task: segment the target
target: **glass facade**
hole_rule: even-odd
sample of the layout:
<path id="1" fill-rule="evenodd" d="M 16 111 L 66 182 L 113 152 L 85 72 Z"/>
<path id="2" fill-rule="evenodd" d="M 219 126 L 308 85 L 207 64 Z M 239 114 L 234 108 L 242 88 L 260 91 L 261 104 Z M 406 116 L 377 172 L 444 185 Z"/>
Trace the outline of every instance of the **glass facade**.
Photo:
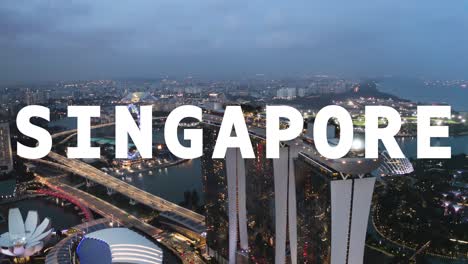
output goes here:
<path id="1" fill-rule="evenodd" d="M 13 168 L 13 164 L 12 151 L 10 140 L 10 133 L 9 124 L 7 123 L 0 123 L 0 173 L 6 173 L 10 172 Z"/>
<path id="2" fill-rule="evenodd" d="M 205 197 L 205 210 L 207 234 L 206 241 L 209 252 L 214 258 L 220 262 L 225 262 L 228 258 L 229 237 L 228 204 L 228 198 L 227 181 L 225 165 L 225 161 L 220 159 L 211 159 L 218 133 L 218 130 L 206 125 L 203 130 L 204 152 L 201 160 L 202 164 L 203 189 Z"/>
<path id="3" fill-rule="evenodd" d="M 274 195 L 273 164 L 272 160 L 266 159 L 265 141 L 257 138 L 252 138 L 252 145 L 255 151 L 256 159 L 245 159 L 246 185 L 246 193 L 247 221 L 249 252 L 239 253 L 245 255 L 252 261 L 259 263 L 270 263 L 274 262 L 274 243 L 275 239 L 274 234 L 275 227 L 274 218 Z M 227 183 L 226 164 L 225 160 L 211 159 L 217 137 L 218 131 L 217 127 L 207 125 L 203 127 L 204 137 L 204 154 L 202 158 L 202 173 L 206 205 L 207 242 L 207 246 L 210 253 L 214 258 L 221 262 L 227 261 L 229 254 L 229 245 L 228 190 Z"/>
<path id="4" fill-rule="evenodd" d="M 297 263 L 311 263 L 316 264 L 331 263 L 333 244 L 335 248 L 334 258 L 339 260 L 343 258 L 361 259 L 361 241 L 367 225 L 366 219 L 374 182 L 369 180 L 367 173 L 363 179 L 353 178 L 344 181 L 337 171 L 328 168 L 302 153 L 296 156 L 291 149 L 287 153 L 293 158 L 280 166 L 294 166 L 294 170 L 277 168 L 284 177 L 289 177 L 288 173 L 295 173 L 291 181 L 283 181 L 279 184 L 288 184 L 287 188 L 277 188 L 287 193 L 275 193 L 274 160 L 266 158 L 265 140 L 257 137 L 250 137 L 255 154 L 255 159 L 245 159 L 245 193 L 239 191 L 239 185 L 234 191 L 237 200 L 233 202 L 237 217 L 230 216 L 238 223 L 229 226 L 229 206 L 226 163 L 224 159 L 211 159 L 217 138 L 218 127 L 206 125 L 204 129 L 204 155 L 202 159 L 202 168 L 206 205 L 207 245 L 210 255 L 215 257 L 220 263 L 226 263 L 230 256 L 237 255 L 237 259 L 247 259 L 253 263 L 274 263 L 276 258 L 283 259 L 285 255 L 275 254 L 275 250 L 285 250 L 286 264 L 295 259 L 291 254 L 295 244 L 290 241 L 290 236 L 295 236 L 295 231 L 291 231 L 289 222 L 297 223 Z M 248 245 L 248 251 L 240 250 L 239 226 L 245 223 L 239 210 L 239 202 L 245 198 L 246 204 L 246 214 Z M 283 215 L 283 209 L 275 211 L 275 198 L 279 196 L 295 202 L 296 212 L 288 204 Z M 277 226 L 275 217 L 287 217 L 286 233 L 278 233 L 284 244 L 286 238 L 286 248 L 279 243 L 275 232 L 283 232 L 283 225 Z M 233 173 L 233 183 L 239 184 L 239 174 Z M 332 221 L 332 203 L 335 209 L 337 223 Z M 349 243 L 351 230 L 355 230 L 353 243 Z M 332 223 L 335 227 L 335 240 L 332 244 Z M 289 188 L 291 184 L 295 185 L 294 198 Z M 238 237 L 230 239 L 229 235 Z M 354 189 L 354 197 L 350 195 Z M 351 218 L 357 220 L 352 223 Z M 230 241 L 233 247 L 229 248 Z"/>
<path id="5" fill-rule="evenodd" d="M 299 155 L 295 162 L 296 191 L 297 203 L 298 251 L 298 263 L 310 263 L 315 264 L 330 263 L 331 253 L 331 214 L 330 191 L 330 180 L 329 176 L 323 173 L 316 167 L 310 164 L 303 156 Z"/>
<path id="6" fill-rule="evenodd" d="M 245 160 L 246 175 L 247 209 L 249 243 L 250 249 L 250 260 L 262 263 L 274 263 L 275 249 L 274 243 L 275 241 L 275 226 L 274 187 L 273 164 L 272 159 L 266 159 L 265 141 L 258 139 L 252 139 L 252 144 L 256 158 Z"/>

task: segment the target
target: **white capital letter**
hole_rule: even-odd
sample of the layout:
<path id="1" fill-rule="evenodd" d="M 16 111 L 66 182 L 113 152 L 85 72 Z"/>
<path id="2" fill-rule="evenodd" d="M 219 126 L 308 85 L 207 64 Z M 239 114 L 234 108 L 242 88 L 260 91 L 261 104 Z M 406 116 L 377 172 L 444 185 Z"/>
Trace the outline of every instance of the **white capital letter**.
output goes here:
<path id="1" fill-rule="evenodd" d="M 436 137 L 449 137 L 449 126 L 431 126 L 431 117 L 437 117 L 450 118 L 451 114 L 451 106 L 417 106 L 417 157 L 425 159 L 430 158 L 434 158 L 447 159 L 451 158 L 451 147 L 431 147 L 431 138 Z"/>
<path id="2" fill-rule="evenodd" d="M 116 158 L 123 159 L 128 159 L 128 135 L 131 138 L 141 157 L 146 159 L 152 157 L 152 108 L 151 104 L 146 106 L 140 106 L 140 122 L 139 126 L 136 124 L 132 115 L 128 110 L 127 106 L 116 106 L 116 110 L 115 121 L 116 119 L 115 132 L 116 142 L 115 146 L 116 150 L 115 154 Z"/>
<path id="3" fill-rule="evenodd" d="M 365 106 L 365 158 L 378 158 L 378 144 L 380 139 L 387 150 L 390 157 L 393 158 L 403 158 L 405 157 L 395 139 L 395 136 L 399 131 L 401 127 L 401 118 L 398 112 L 394 108 L 386 106 Z M 379 128 L 379 118 L 386 118 L 387 122 L 387 126 L 384 128 Z"/>
<path id="4" fill-rule="evenodd" d="M 181 120 L 185 118 L 190 117 L 194 118 L 200 121 L 202 120 L 202 109 L 198 107 L 191 105 L 185 105 L 176 108 L 171 112 L 167 118 L 165 125 L 164 134 L 165 139 L 168 149 L 176 156 L 180 158 L 187 159 L 192 159 L 200 157 L 203 154 L 202 137 L 203 134 L 202 129 L 184 129 L 184 139 L 191 141 L 191 147 L 185 147 L 180 144 L 178 137 L 178 126 Z"/>
<path id="5" fill-rule="evenodd" d="M 100 106 L 68 106 L 68 117 L 77 117 L 77 147 L 68 147 L 67 154 L 67 158 L 100 158 L 100 147 L 91 147 L 91 117 L 100 117 Z"/>
<path id="6" fill-rule="evenodd" d="M 43 106 L 35 105 L 31 105 L 23 108 L 19 111 L 17 117 L 16 121 L 18 130 L 23 134 L 29 137 L 36 139 L 38 143 L 36 147 L 29 147 L 17 142 L 17 154 L 23 158 L 32 159 L 39 159 L 45 157 L 50 151 L 52 147 L 52 139 L 48 131 L 29 122 L 31 117 L 39 117 L 44 119 L 50 122 L 50 110 Z"/>
<path id="7" fill-rule="evenodd" d="M 241 107 L 239 106 L 227 106 L 224 115 L 218 135 L 215 147 L 212 158 L 217 159 L 224 158 L 226 154 L 227 148 L 239 148 L 241 153 L 242 158 L 255 158 L 248 131 L 244 118 Z M 231 138 L 231 134 L 233 129 L 234 129 L 236 136 L 232 137 Z"/>
<path id="8" fill-rule="evenodd" d="M 279 145 L 280 141 L 285 141 L 292 140 L 299 136 L 302 132 L 304 123 L 303 118 L 300 112 L 296 109 L 292 107 L 288 106 L 266 106 L 266 136 L 267 140 L 266 145 L 267 158 L 279 158 Z M 285 118 L 289 120 L 289 127 L 285 129 L 280 129 L 280 118 Z"/>
<path id="9" fill-rule="evenodd" d="M 347 110 L 340 106 L 334 105 L 330 105 L 321 109 L 317 114 L 315 120 L 313 129 L 314 141 L 317 151 L 326 158 L 333 159 L 338 159 L 344 157 L 348 153 L 352 146 L 353 142 L 353 133 L 354 135 L 352 119 Z M 331 117 L 336 117 L 340 127 L 340 139 L 337 145 L 333 147 L 329 145 L 327 132 L 328 123 Z"/>

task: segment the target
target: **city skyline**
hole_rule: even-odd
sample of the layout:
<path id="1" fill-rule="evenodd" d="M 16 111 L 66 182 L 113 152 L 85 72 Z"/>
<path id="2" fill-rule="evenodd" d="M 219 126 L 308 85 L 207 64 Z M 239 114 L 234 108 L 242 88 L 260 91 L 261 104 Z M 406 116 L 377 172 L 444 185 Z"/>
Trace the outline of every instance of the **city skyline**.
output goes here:
<path id="1" fill-rule="evenodd" d="M 249 0 L 230 1 L 160 0 L 3 0 L 0 9 L 0 264 L 250 264 L 468 264 L 468 75 L 468 33 L 468 2 L 431 0 L 285 1 Z"/>
<path id="2" fill-rule="evenodd" d="M 52 226 L 57 228 L 59 236 L 47 236 L 43 242 L 51 247 L 50 252 L 38 251 L 31 256 L 16 255 L 7 261 L 38 261 L 45 256 L 45 263 L 59 263 L 91 258 L 100 253 L 106 256 L 138 254 L 139 239 L 121 248 L 112 246 L 115 241 L 121 241 L 122 227 L 144 234 L 153 244 L 144 255 L 154 253 L 154 261 L 160 261 L 163 254 L 168 263 L 278 263 L 372 263 L 376 261 L 466 259 L 464 249 L 468 238 L 464 228 L 466 224 L 466 167 L 467 113 L 453 109 L 448 117 L 432 119 L 431 126 L 450 126 L 450 137 L 436 140 L 438 146 L 452 146 L 452 159 L 417 159 L 418 115 L 419 104 L 380 91 L 376 83 L 324 76 L 313 76 L 309 78 L 281 80 L 254 80 L 247 86 L 234 81 L 194 83 L 169 79 L 121 81 L 103 80 L 63 83 L 35 88 L 3 89 L 0 102 L 6 110 L 1 113 L 5 128 L 3 149 L 13 161 L 13 171 L 2 175 L 0 186 L 12 186 L 0 198 L 5 207 L 0 208 L 0 217 L 9 207 L 24 210 L 24 203 L 44 203 L 37 210 L 41 215 L 45 212 L 41 207 L 54 208 L 50 216 Z M 382 145 L 376 159 L 365 159 L 364 131 L 366 124 L 365 106 L 384 106 L 397 110 L 403 124 L 394 139 L 407 158 L 394 160 Z M 320 109 L 330 103 L 350 114 L 353 134 L 351 150 L 343 159 L 329 159 L 317 150 L 315 125 L 320 123 Z M 268 111 L 266 105 L 293 105 L 298 115 L 295 122 L 303 125 L 297 138 L 280 144 L 280 159 L 268 159 L 266 131 Z M 186 105 L 200 110 L 203 119 L 183 119 L 174 135 L 185 147 L 184 129 L 203 129 L 203 157 L 181 158 L 172 152 L 164 131 L 173 110 Z M 239 150 L 229 149 L 225 159 L 212 159 L 219 139 L 218 131 L 230 110 L 229 106 L 237 107 L 239 116 L 248 132 L 255 159 L 242 159 Z M 33 148 L 37 141 L 16 124 L 18 116 L 26 120 L 21 111 L 28 106 L 40 107 L 50 113 L 49 120 L 31 119 L 35 125 L 45 128 L 52 136 L 52 151 L 39 159 L 24 159 L 19 155 L 17 142 Z M 77 129 L 80 121 L 67 115 L 69 106 L 100 105 L 100 117 L 90 119 L 91 133 L 86 143 L 101 150 L 100 155 L 82 159 L 67 158 L 69 147 L 77 147 L 81 132 Z M 115 158 L 118 147 L 116 128 L 123 132 L 116 105 L 129 112 L 129 122 L 142 125 L 142 118 L 150 120 L 152 143 L 146 154 L 140 153 L 141 144 L 129 141 L 124 148 L 125 158 Z M 322 125 L 327 135 L 324 140 L 332 147 L 343 139 L 346 132 L 333 118 Z M 86 245 L 88 229 L 104 234 L 105 243 L 92 248 Z M 423 230 L 435 220 L 443 224 L 430 227 L 435 232 L 428 237 Z M 290 121 L 282 120 L 276 125 L 284 130 L 296 126 Z M 72 217 L 84 224 L 60 218 L 71 210 Z M 466 82 L 455 81 L 443 84 L 461 86 Z M 20 251 L 9 243 L 1 242 L 13 250 Z M 15 241 L 5 232 L 6 241 Z M 377 124 L 384 125 L 389 121 L 382 120 Z"/>

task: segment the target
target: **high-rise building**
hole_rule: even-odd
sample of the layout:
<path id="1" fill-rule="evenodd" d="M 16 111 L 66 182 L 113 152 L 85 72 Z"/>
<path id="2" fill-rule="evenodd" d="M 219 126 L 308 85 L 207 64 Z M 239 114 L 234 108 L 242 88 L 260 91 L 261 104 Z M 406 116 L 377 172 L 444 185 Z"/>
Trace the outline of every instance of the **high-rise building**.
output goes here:
<path id="1" fill-rule="evenodd" d="M 13 168 L 12 150 L 11 146 L 10 135 L 9 123 L 0 123 L 0 172 L 1 174 L 10 172 Z"/>
<path id="2" fill-rule="evenodd" d="M 277 94 L 276 97 L 280 99 L 286 99 L 290 100 L 295 98 L 297 94 L 297 92 L 296 88 L 281 88 L 277 90 Z"/>
<path id="3" fill-rule="evenodd" d="M 298 89 L 297 90 L 297 96 L 300 97 L 305 97 L 307 92 L 305 88 L 300 88 Z"/>
<path id="4" fill-rule="evenodd" d="M 238 149 L 228 149 L 225 159 L 211 159 L 218 132 L 218 127 L 206 125 L 204 129 L 204 154 L 202 160 L 202 172 L 204 185 L 207 235 L 206 239 L 208 253 L 220 263 L 248 263 L 249 259 L 269 263 L 274 262 L 275 250 L 274 246 L 275 236 L 274 196 L 273 173 L 273 161 L 266 159 L 265 142 L 262 138 L 251 138 L 257 159 L 242 159 Z"/>
<path id="5" fill-rule="evenodd" d="M 298 263 L 362 263 L 364 255 L 364 249 L 367 226 L 375 179 L 370 173 L 378 168 L 379 162 L 366 161 L 357 159 L 357 164 L 350 159 L 346 159 L 336 162 L 327 162 L 315 156 L 301 152 L 295 162 L 298 235 L 298 251 L 302 253 L 298 255 Z"/>
<path id="6" fill-rule="evenodd" d="M 225 167 L 225 161 L 220 159 L 211 159 L 218 133 L 218 130 L 206 125 L 204 128 L 203 140 L 204 144 L 204 151 L 201 162 L 202 162 L 203 192 L 205 196 L 206 228 L 207 230 L 206 241 L 208 254 L 220 263 L 228 263 L 229 232 L 228 207 L 228 200 L 227 181 Z"/>
<path id="7" fill-rule="evenodd" d="M 313 146 L 306 141 L 297 140 L 283 143 L 280 148 L 280 159 L 267 159 L 266 154 L 264 130 L 250 127 L 251 142 L 255 153 L 255 159 L 242 159 L 238 149 L 229 149 L 224 160 L 211 159 L 220 124 L 208 123 L 204 127 L 204 154 L 202 160 L 206 207 L 207 241 L 208 253 L 221 263 L 244 263 L 248 261 L 258 263 L 308 263 L 355 264 L 363 262 L 364 250 L 367 225 L 375 179 L 370 173 L 380 168 L 380 160 L 363 159 L 357 156 L 334 160 L 329 160 L 319 155 Z"/>

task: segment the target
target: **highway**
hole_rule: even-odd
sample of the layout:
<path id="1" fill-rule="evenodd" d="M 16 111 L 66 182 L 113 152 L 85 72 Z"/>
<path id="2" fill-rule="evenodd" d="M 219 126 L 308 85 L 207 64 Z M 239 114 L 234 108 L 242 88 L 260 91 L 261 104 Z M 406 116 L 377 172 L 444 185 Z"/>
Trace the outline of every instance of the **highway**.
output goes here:
<path id="1" fill-rule="evenodd" d="M 41 183 L 53 190 L 66 193 L 71 196 L 75 197 L 79 201 L 93 211 L 110 220 L 113 220 L 115 225 L 123 226 L 137 229 L 152 237 L 167 248 L 171 250 L 183 260 L 183 263 L 205 263 L 200 258 L 186 242 L 182 240 L 174 239 L 175 234 L 164 231 L 149 224 L 119 208 L 103 200 L 88 193 L 60 182 L 58 179 L 52 178 L 47 178 L 36 176 L 36 179 Z"/>
<path id="2" fill-rule="evenodd" d="M 84 205 L 105 218 L 112 219 L 116 222 L 127 227 L 134 227 L 153 237 L 155 237 L 163 232 L 163 230 L 161 230 L 144 222 L 114 205 L 88 193 L 60 182 L 60 181 L 54 178 L 48 178 L 36 176 L 36 179 L 41 183 L 47 186 L 51 189 L 60 192 L 64 192 L 74 197 Z"/>
<path id="3" fill-rule="evenodd" d="M 70 159 L 51 151 L 47 157 L 57 163 L 63 165 L 62 169 L 83 177 L 118 192 L 140 203 L 162 212 L 171 212 L 175 214 L 178 219 L 172 219 L 188 228 L 200 234 L 205 231 L 205 218 L 201 215 L 131 185 L 77 159 Z M 301 137 L 297 139 L 286 143 L 284 143 L 300 149 L 301 155 L 320 165 L 323 169 L 327 170 L 331 173 L 338 171 L 343 173 L 342 177 L 346 178 L 345 174 L 351 174 L 358 175 L 369 170 L 370 166 L 377 168 L 380 164 L 379 159 L 373 160 L 358 158 L 345 158 L 334 160 L 327 159 L 320 155 L 312 144 L 304 142 Z M 210 114 L 203 114 L 203 123 L 210 125 L 219 126 L 222 121 L 222 117 Z M 249 132 L 251 136 L 262 139 L 266 138 L 264 128 L 248 125 Z M 64 136 L 76 133 L 75 129 L 54 134 L 53 138 Z M 110 126 L 116 123 L 108 123 L 94 126 L 91 128 L 96 128 Z M 161 118 L 160 116 L 153 119 Z"/>
<path id="4" fill-rule="evenodd" d="M 205 231 L 205 218 L 201 215 L 180 206 L 176 204 L 149 193 L 112 176 L 94 167 L 76 159 L 69 159 L 63 156 L 51 151 L 47 157 L 55 162 L 51 162 L 37 161 L 39 162 L 54 166 L 85 178 L 111 189 L 126 196 L 135 201 L 148 206 L 153 209 L 162 212 L 171 212 L 185 220 L 179 223 L 181 223 L 187 228 L 195 232 L 201 233 Z"/>
<path id="5" fill-rule="evenodd" d="M 48 162 L 48 164 L 83 177 L 89 180 L 104 186 L 122 194 L 137 202 L 141 203 L 161 212 L 172 212 L 176 218 L 171 220 L 173 220 L 183 225 L 191 230 L 200 234 L 205 232 L 205 217 L 199 214 L 166 200 L 135 187 L 100 170 L 77 159 L 68 159 L 68 158 L 51 151 L 47 157 L 57 163 L 55 164 Z M 58 144 L 67 140 L 77 134 L 77 129 L 73 129 L 53 134 L 52 137 L 54 139 L 65 136 L 68 136 Z M 93 125 L 91 129 L 106 127 L 115 125 L 115 122 Z M 153 120 L 158 120 L 166 117 L 153 117 Z M 59 164 L 63 166 L 58 166 Z"/>
<path id="6" fill-rule="evenodd" d="M 47 253 L 45 260 L 45 264 L 72 264 L 72 260 L 73 258 L 71 249 L 74 243 L 78 243 L 79 238 L 77 233 L 74 233 L 65 238 L 61 240 L 51 248 L 46 249 Z M 98 230 L 104 227 L 108 226 L 111 220 L 106 218 L 101 218 L 101 219 L 90 221 L 92 222 L 86 222 L 70 228 L 71 229 L 77 230 L 81 233 Z"/>
<path id="7" fill-rule="evenodd" d="M 64 136 L 68 136 L 72 134 L 76 134 L 77 133 L 77 129 L 71 129 L 73 130 L 68 130 L 56 133 L 52 135 L 51 134 L 52 139 L 53 139 Z M 115 124 L 116 123 L 113 122 L 109 123 L 105 123 L 91 126 L 91 129 L 101 128 L 111 126 Z"/>
<path id="8" fill-rule="evenodd" d="M 62 131 L 51 135 L 52 139 L 53 139 L 65 136 L 69 136 L 71 137 L 75 135 L 79 131 L 76 129 L 69 129 L 71 130 Z M 110 122 L 112 123 L 104 123 L 91 126 L 91 130 L 93 129 L 106 127 L 115 125 L 115 122 Z M 156 116 L 152 118 L 154 119 L 152 120 L 157 120 L 166 119 L 166 117 L 164 116 Z"/>

